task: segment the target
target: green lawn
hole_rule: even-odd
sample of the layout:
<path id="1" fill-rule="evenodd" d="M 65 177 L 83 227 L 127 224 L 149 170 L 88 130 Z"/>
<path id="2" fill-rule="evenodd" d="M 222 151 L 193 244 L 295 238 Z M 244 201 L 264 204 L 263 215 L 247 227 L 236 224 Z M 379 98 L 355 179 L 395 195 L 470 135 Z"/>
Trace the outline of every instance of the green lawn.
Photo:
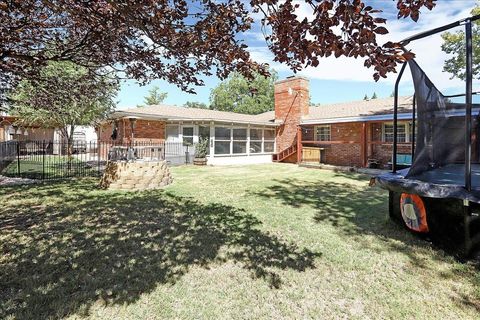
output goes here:
<path id="1" fill-rule="evenodd" d="M 87 179 L 0 189 L 0 318 L 37 319 L 53 318 L 124 319 L 229 319 L 280 319 L 284 318 L 351 319 L 478 319 L 480 306 L 480 276 L 473 263 L 461 264 L 439 250 L 432 249 L 429 244 L 410 235 L 387 218 L 387 195 L 385 191 L 367 186 L 367 177 L 330 171 L 300 168 L 293 165 L 274 164 L 238 167 L 172 167 L 174 183 L 164 190 L 132 193 L 97 190 L 95 180 Z"/>

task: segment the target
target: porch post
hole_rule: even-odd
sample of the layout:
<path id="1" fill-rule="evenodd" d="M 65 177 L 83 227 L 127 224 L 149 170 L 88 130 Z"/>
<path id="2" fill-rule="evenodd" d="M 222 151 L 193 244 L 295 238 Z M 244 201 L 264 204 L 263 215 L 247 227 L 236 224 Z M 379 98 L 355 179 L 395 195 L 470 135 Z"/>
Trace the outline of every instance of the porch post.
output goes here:
<path id="1" fill-rule="evenodd" d="M 300 126 L 297 126 L 297 164 L 300 164 L 302 160 L 302 130 Z"/>
<path id="2" fill-rule="evenodd" d="M 367 123 L 363 121 L 362 125 L 361 144 L 362 166 L 365 167 L 367 166 Z"/>

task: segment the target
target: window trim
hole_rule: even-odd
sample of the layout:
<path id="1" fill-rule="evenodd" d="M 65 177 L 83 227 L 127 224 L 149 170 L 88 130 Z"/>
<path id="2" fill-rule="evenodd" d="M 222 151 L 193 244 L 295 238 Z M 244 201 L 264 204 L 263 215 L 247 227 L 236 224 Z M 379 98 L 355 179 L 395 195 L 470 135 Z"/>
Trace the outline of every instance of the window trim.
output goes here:
<path id="1" fill-rule="evenodd" d="M 182 137 L 181 141 L 183 146 L 187 146 L 187 145 L 184 140 L 185 138 L 185 137 L 193 139 L 192 140 L 192 144 L 188 146 L 191 146 L 195 144 L 195 126 L 193 125 L 182 125 L 181 134 L 182 132 Z M 191 128 L 192 130 L 192 135 L 184 135 L 184 129 L 186 128 Z"/>
<path id="2" fill-rule="evenodd" d="M 214 134 L 213 155 L 216 156 L 227 156 L 232 155 L 232 150 L 233 146 L 232 145 L 232 140 L 233 136 L 232 127 L 230 126 L 215 125 L 213 128 L 214 128 Z M 215 147 L 217 142 L 229 142 L 229 152 L 227 153 L 216 153 Z M 216 128 L 224 128 L 229 130 L 230 132 L 230 139 L 218 139 L 216 133 Z"/>
<path id="3" fill-rule="evenodd" d="M 249 145 L 248 144 L 249 133 L 249 129 L 248 127 L 232 126 L 231 129 L 231 155 L 247 155 L 249 154 L 248 149 Z M 233 144 L 236 142 L 245 142 L 246 153 L 234 153 L 233 150 Z M 244 140 L 236 140 L 234 137 L 234 130 L 236 129 L 242 129 L 246 130 L 246 135 Z"/>
<path id="4" fill-rule="evenodd" d="M 276 130 L 274 129 L 267 128 L 263 128 L 262 133 L 262 154 L 274 154 L 275 152 L 276 143 L 275 139 L 276 135 Z M 265 151 L 265 145 L 266 141 L 268 143 L 273 143 L 273 151 Z M 266 139 L 265 136 L 265 131 L 273 131 L 273 139 Z"/>
<path id="5" fill-rule="evenodd" d="M 405 141 L 398 141 L 399 143 L 410 143 L 411 141 L 410 136 L 411 138 L 410 129 L 410 122 L 400 122 L 396 125 L 401 126 L 405 127 Z M 392 136 L 392 141 L 387 141 L 386 138 L 385 125 L 393 126 L 393 122 L 382 122 L 382 136 L 381 138 L 383 143 L 393 143 L 393 138 Z M 392 129 L 392 135 L 393 133 L 393 127 Z M 397 140 L 398 140 L 398 134 L 397 135 Z M 397 127 L 397 131 L 398 133 L 398 128 Z"/>
<path id="6" fill-rule="evenodd" d="M 212 155 L 215 157 L 236 156 L 246 156 L 269 155 L 274 154 L 276 149 L 276 128 L 254 127 L 238 125 L 220 125 L 212 125 L 214 135 L 209 138 L 213 140 L 213 151 Z M 230 142 L 230 153 L 215 153 L 215 146 L 216 142 Z M 230 140 L 218 139 L 215 133 L 215 128 L 224 128 L 230 130 Z M 235 142 L 242 142 L 246 143 L 246 153 L 233 153 L 233 146 Z M 246 139 L 235 139 L 233 132 L 236 129 L 245 129 L 247 134 Z M 261 148 L 259 152 L 250 152 L 251 142 L 259 143 L 261 144 Z M 251 134 L 251 130 L 257 130 L 261 133 L 261 137 L 257 139 L 252 139 Z M 273 144 L 273 151 L 265 152 L 265 143 L 269 143 Z M 271 131 L 273 135 L 271 139 L 265 139 L 265 130 Z"/>
<path id="7" fill-rule="evenodd" d="M 326 124 L 324 125 L 315 125 L 314 128 L 314 140 L 316 141 L 320 141 L 322 142 L 327 141 L 331 141 L 331 125 Z M 327 128 L 328 128 L 328 140 L 324 140 L 318 139 L 318 128 L 322 128 L 320 127 Z"/>
<path id="8" fill-rule="evenodd" d="M 263 144 L 264 136 L 264 129 L 260 127 L 252 127 L 254 128 L 249 128 L 249 154 L 254 155 L 260 155 L 264 153 L 263 151 L 263 147 L 264 143 Z M 259 152 L 250 152 L 252 142 L 256 143 L 260 143 L 260 148 Z M 260 137 L 255 139 L 252 139 L 251 132 L 251 130 L 258 130 L 260 133 Z"/>

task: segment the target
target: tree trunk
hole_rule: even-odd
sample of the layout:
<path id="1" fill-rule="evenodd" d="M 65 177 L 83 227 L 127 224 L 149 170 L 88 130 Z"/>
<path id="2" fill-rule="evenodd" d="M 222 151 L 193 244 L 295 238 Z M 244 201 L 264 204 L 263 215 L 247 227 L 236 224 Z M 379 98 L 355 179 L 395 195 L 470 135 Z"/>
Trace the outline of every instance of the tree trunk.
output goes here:
<path id="1" fill-rule="evenodd" d="M 67 165 L 68 171 L 70 171 L 72 167 L 73 155 L 73 137 L 74 127 L 75 126 L 71 125 L 67 136 Z"/>

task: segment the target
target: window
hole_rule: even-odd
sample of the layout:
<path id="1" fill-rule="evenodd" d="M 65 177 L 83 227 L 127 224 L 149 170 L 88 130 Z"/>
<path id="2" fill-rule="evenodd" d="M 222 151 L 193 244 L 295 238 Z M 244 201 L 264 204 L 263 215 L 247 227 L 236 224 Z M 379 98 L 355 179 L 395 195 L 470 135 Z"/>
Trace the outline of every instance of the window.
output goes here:
<path id="1" fill-rule="evenodd" d="M 397 141 L 401 143 L 402 142 L 409 142 L 410 140 L 410 136 L 408 132 L 409 131 L 409 125 L 406 123 L 398 123 L 397 130 Z M 385 142 L 391 142 L 391 144 L 394 140 L 394 136 L 393 123 L 384 123 L 383 126 L 382 137 L 382 141 Z"/>
<path id="2" fill-rule="evenodd" d="M 232 147 L 233 154 L 246 154 L 247 152 L 247 129 L 241 128 L 235 128 L 231 131 L 233 131 L 233 149 Z"/>
<path id="3" fill-rule="evenodd" d="M 192 127 L 183 127 L 183 132 L 182 130 L 183 136 L 183 144 L 186 145 L 193 145 L 194 128 Z"/>
<path id="4" fill-rule="evenodd" d="M 315 126 L 315 140 L 318 141 L 330 141 L 331 139 L 331 130 L 330 125 L 322 125 L 318 126 Z"/>
<path id="5" fill-rule="evenodd" d="M 215 134 L 214 153 L 219 155 L 224 154 L 230 154 L 231 134 L 231 129 L 226 127 L 215 127 Z"/>
<path id="6" fill-rule="evenodd" d="M 167 142 L 179 142 L 179 129 L 178 125 L 167 125 L 166 128 L 166 138 Z"/>
<path id="7" fill-rule="evenodd" d="M 260 153 L 262 152 L 262 144 L 263 136 L 262 129 L 250 129 L 250 146 L 249 151 L 251 154 Z"/>
<path id="8" fill-rule="evenodd" d="M 265 129 L 264 132 L 264 153 L 272 153 L 274 152 L 275 138 L 275 130 L 267 129 Z"/>

